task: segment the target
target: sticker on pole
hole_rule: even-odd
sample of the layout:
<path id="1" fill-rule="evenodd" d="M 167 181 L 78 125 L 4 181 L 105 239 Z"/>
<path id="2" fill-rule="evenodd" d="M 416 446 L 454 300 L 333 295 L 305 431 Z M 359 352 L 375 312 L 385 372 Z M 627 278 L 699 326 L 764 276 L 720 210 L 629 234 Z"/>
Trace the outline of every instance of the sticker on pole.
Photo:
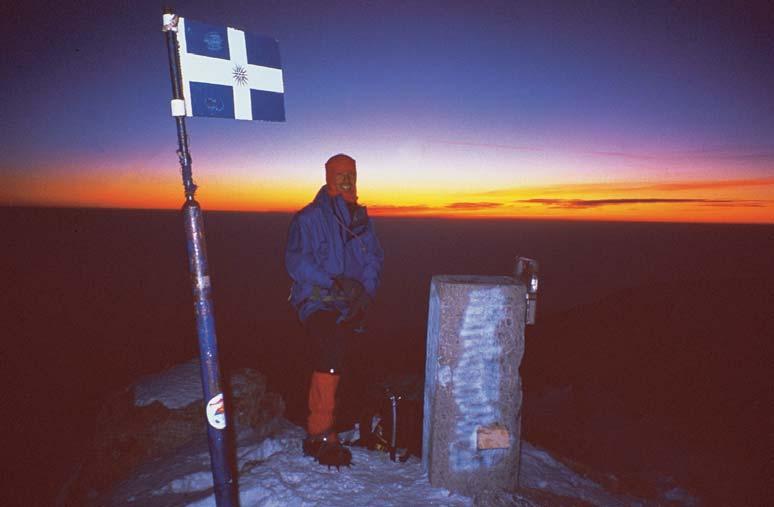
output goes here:
<path id="1" fill-rule="evenodd" d="M 209 424 L 216 429 L 223 430 L 226 426 L 226 416 L 224 404 L 223 394 L 220 393 L 211 398 L 206 407 L 206 415 Z"/>

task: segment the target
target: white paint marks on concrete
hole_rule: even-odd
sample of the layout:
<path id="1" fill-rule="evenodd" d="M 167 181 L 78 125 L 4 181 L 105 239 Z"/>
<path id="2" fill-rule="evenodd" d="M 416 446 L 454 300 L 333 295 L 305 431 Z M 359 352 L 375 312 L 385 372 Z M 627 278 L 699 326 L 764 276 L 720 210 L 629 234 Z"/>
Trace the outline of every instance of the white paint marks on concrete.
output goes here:
<path id="1" fill-rule="evenodd" d="M 438 369 L 438 380 L 442 387 L 447 388 L 452 381 L 452 372 L 449 366 L 445 365 Z"/>
<path id="2" fill-rule="evenodd" d="M 497 423 L 501 418 L 499 403 L 500 370 L 498 362 L 503 346 L 497 341 L 496 330 L 502 316 L 506 315 L 505 308 L 507 299 L 500 288 L 495 287 L 471 291 L 460 332 L 462 343 L 462 352 L 457 364 L 453 369 L 453 381 L 452 392 L 459 414 L 456 424 L 455 437 L 449 444 L 450 469 L 457 471 L 464 471 L 492 467 L 506 455 L 507 449 L 492 449 L 481 451 L 477 449 L 476 431 L 478 427 Z"/>

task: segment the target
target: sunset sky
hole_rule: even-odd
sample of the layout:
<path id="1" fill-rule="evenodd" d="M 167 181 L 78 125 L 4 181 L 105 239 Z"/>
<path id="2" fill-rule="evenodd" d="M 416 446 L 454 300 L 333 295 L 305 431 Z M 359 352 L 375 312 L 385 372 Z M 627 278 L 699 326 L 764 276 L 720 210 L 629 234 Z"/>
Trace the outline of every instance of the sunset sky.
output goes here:
<path id="1" fill-rule="evenodd" d="M 345 151 L 357 160 L 359 197 L 373 215 L 774 223 L 774 11 L 766 2 L 708 2 L 330 1 L 267 0 L 231 2 L 177 1 L 178 15 L 278 38 L 284 71 L 286 123 L 193 118 L 188 123 L 198 201 L 208 210 L 293 211 L 310 201 L 324 180 L 323 163 L 332 154 Z M 82 206 L 179 209 L 183 199 L 177 159 L 175 125 L 169 113 L 170 85 L 161 20 L 163 2 L 85 2 L 3 8 L 3 101 L 0 128 L 0 205 Z"/>

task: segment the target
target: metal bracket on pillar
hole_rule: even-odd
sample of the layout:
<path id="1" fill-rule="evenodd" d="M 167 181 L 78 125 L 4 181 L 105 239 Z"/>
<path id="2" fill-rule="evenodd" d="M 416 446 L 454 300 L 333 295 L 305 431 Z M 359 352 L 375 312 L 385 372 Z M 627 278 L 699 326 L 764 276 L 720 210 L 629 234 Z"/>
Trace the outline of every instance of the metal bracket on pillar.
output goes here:
<path id="1" fill-rule="evenodd" d="M 536 260 L 524 257 L 518 257 L 514 271 L 514 277 L 527 287 L 526 302 L 525 323 L 531 325 L 535 325 L 538 285 L 539 281 L 538 276 L 538 263 Z"/>

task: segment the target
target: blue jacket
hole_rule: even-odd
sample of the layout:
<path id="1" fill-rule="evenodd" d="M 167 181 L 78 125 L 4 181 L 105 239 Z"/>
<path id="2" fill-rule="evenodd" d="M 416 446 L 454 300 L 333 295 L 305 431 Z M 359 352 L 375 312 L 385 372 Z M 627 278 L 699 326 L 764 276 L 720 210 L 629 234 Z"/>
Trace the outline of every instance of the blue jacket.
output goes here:
<path id="1" fill-rule="evenodd" d="M 383 259 L 383 253 L 372 224 L 366 213 L 365 207 L 358 207 L 353 220 L 346 202 L 340 196 L 330 197 L 327 193 L 327 188 L 323 185 L 313 201 L 294 216 L 290 226 L 285 255 L 286 268 L 293 281 L 290 300 L 299 313 L 299 317 L 302 322 L 312 313 L 320 309 L 337 310 L 346 314 L 348 304 L 344 301 L 330 301 L 332 278 L 339 275 L 356 279 L 362 283 L 369 295 L 373 298 L 379 285 Z"/>

